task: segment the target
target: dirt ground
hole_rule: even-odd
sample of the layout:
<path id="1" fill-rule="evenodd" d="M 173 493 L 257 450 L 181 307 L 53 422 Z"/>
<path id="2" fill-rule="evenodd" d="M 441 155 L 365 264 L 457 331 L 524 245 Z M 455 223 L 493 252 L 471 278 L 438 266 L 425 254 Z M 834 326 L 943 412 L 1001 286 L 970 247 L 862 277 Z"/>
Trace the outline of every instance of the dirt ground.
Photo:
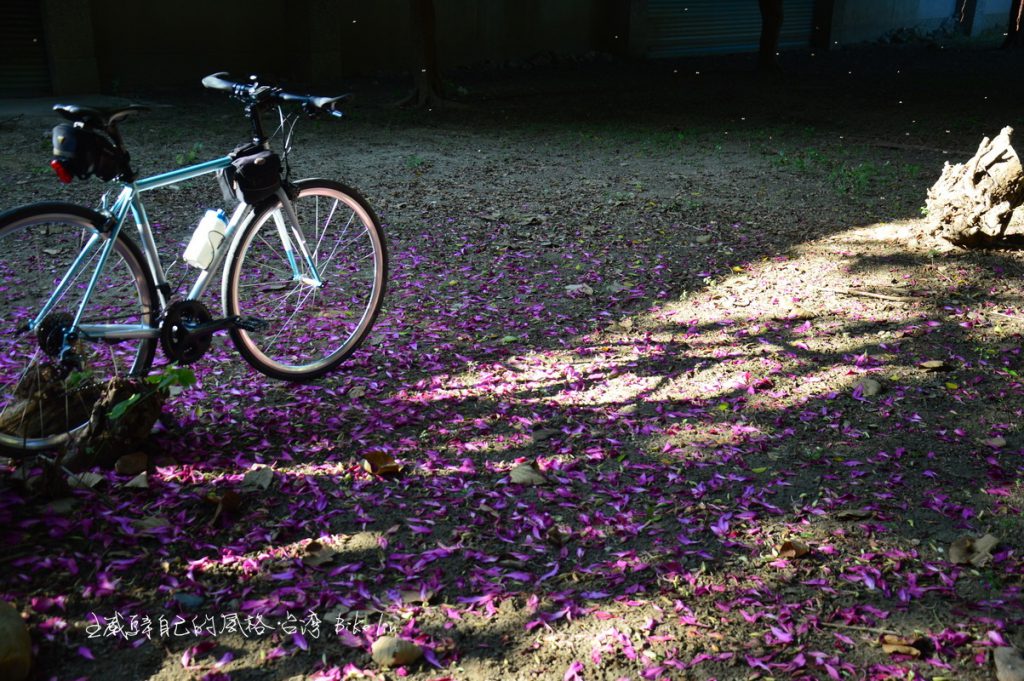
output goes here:
<path id="1" fill-rule="evenodd" d="M 458 103 L 432 111 L 394 110 L 402 82 L 358 81 L 347 121 L 299 123 L 293 172 L 337 178 L 360 189 L 382 217 L 391 245 L 388 303 L 369 343 L 341 371 L 312 385 L 267 381 L 246 367 L 224 340 L 194 366 L 200 383 L 167 405 L 172 426 L 153 434 L 148 490 L 124 487 L 127 478 L 108 471 L 99 487 L 57 500 L 30 495 L 12 461 L 0 475 L 0 594 L 21 609 L 33 635 L 37 679 L 770 679 L 991 679 L 993 648 L 1024 645 L 1024 464 L 1021 252 L 953 250 L 929 236 L 922 205 L 944 162 L 966 161 L 984 137 L 1024 122 L 1023 53 L 924 43 L 785 55 L 780 79 L 758 77 L 748 56 L 636 64 L 598 58 L 449 73 Z M 155 108 L 122 128 L 143 174 L 230 151 L 247 133 L 237 105 L 198 91 L 139 94 Z M 34 111 L 0 117 L 0 189 L 5 206 L 58 197 L 94 205 L 102 189 L 97 180 L 60 187 L 48 169 L 51 116 Z M 214 187 L 192 182 L 154 196 L 147 205 L 170 263 L 204 209 L 222 202 Z M 372 642 L 390 634 L 415 643 L 423 658 L 392 670 L 370 659 Z M 361 465 L 370 452 L 386 453 L 405 468 L 399 477 L 373 477 Z M 998 542 L 963 559 L 950 549 L 988 534 Z M 215 499 L 237 491 L 241 508 L 219 512 Z"/>

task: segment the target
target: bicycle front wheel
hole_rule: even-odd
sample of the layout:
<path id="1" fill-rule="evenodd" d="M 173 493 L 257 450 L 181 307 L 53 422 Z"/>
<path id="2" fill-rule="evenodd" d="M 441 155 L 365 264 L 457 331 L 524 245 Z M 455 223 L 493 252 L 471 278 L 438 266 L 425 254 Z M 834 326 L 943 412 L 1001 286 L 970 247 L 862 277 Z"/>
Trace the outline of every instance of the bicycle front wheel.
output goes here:
<path id="1" fill-rule="evenodd" d="M 145 375 L 151 364 L 156 346 L 154 338 L 106 339 L 79 337 L 68 342 L 64 332 L 70 327 L 97 263 L 101 249 L 95 247 L 37 327 L 30 327 L 84 246 L 106 221 L 103 215 L 89 209 L 65 203 L 41 203 L 12 210 L 0 215 L 0 451 L 14 455 L 57 448 L 88 423 L 94 406 L 111 377 Z M 81 325 L 124 324 L 135 328 L 156 326 L 156 290 L 138 247 L 123 235 L 119 235 L 80 320 Z"/>
<path id="2" fill-rule="evenodd" d="M 251 323 L 243 325 L 264 330 L 231 329 L 232 340 L 244 358 L 258 371 L 275 378 L 294 381 L 310 380 L 331 371 L 354 352 L 368 334 L 382 306 L 387 276 L 387 252 L 384 234 L 374 211 L 356 191 L 337 182 L 316 179 L 297 182 L 298 197 L 292 200 L 301 234 L 296 234 L 279 199 L 261 208 L 251 219 L 235 245 L 224 273 L 223 294 L 226 315 L 238 315 Z"/>

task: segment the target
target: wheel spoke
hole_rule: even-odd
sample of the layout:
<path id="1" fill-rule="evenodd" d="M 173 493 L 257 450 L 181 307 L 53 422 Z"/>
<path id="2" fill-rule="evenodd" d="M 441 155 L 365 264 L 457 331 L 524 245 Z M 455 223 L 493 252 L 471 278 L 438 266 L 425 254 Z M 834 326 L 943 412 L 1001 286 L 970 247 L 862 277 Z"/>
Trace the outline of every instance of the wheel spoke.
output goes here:
<path id="1" fill-rule="evenodd" d="M 243 235 L 228 272 L 228 313 L 265 319 L 273 331 L 261 334 L 234 330 L 231 335 L 243 356 L 260 371 L 279 378 L 300 379 L 315 377 L 331 369 L 356 349 L 366 335 L 380 309 L 386 277 L 386 250 L 379 224 L 364 203 L 343 186 L 322 180 L 299 184 L 299 196 L 292 202 L 301 227 L 311 239 L 309 254 L 321 281 L 283 279 L 294 286 L 281 293 L 268 289 L 274 276 L 291 269 L 281 246 L 281 237 L 275 215 L 281 207 L 273 207 L 255 216 Z"/>
<path id="2" fill-rule="evenodd" d="M 44 450 L 61 445 L 71 432 L 82 427 L 88 420 L 103 383 L 115 376 L 146 373 L 153 355 L 153 339 L 124 339 L 113 342 L 91 342 L 84 334 L 73 343 L 74 365 L 61 360 L 61 352 L 68 347 L 64 331 L 79 312 L 80 304 L 98 260 L 98 252 L 91 255 L 76 274 L 69 279 L 62 295 L 53 300 L 38 329 L 28 330 L 82 248 L 103 218 L 97 214 L 66 204 L 39 204 L 0 215 L 0 331 L 0 387 L 0 450 Z M 146 325 L 154 323 L 155 292 L 139 251 L 122 235 L 117 241 L 81 315 L 81 325 Z"/>

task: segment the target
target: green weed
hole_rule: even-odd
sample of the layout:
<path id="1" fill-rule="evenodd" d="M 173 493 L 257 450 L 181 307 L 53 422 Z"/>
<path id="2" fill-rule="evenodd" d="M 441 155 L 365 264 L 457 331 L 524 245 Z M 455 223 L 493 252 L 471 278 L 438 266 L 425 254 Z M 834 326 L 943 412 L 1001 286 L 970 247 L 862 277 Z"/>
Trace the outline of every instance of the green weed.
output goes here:
<path id="1" fill-rule="evenodd" d="M 192 165 L 198 162 L 201 156 L 204 146 L 203 142 L 196 142 L 191 147 L 188 152 L 176 155 L 175 160 L 178 166 Z"/>

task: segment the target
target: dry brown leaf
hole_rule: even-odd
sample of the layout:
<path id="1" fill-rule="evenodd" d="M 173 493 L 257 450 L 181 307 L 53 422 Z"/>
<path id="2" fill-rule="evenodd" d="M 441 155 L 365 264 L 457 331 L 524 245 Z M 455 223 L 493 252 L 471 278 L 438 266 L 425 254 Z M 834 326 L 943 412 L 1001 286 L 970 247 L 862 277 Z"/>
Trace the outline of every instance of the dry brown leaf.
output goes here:
<path id="1" fill-rule="evenodd" d="M 561 434 L 561 430 L 552 428 L 541 428 L 532 432 L 531 437 L 533 443 L 538 443 L 549 439 L 557 435 Z"/>
<path id="2" fill-rule="evenodd" d="M 267 490 L 274 480 L 274 471 L 269 467 L 263 467 L 255 468 L 249 471 L 243 476 L 242 485 L 243 487 L 254 490 Z"/>
<path id="3" fill-rule="evenodd" d="M 136 476 L 131 480 L 123 485 L 128 488 L 143 489 L 148 489 L 149 485 L 148 480 L 148 473 L 144 471 Z"/>
<path id="4" fill-rule="evenodd" d="M 927 638 L 919 637 L 914 638 L 901 636 L 893 634 L 883 634 L 880 639 L 880 643 L 883 651 L 889 654 L 899 654 L 911 656 L 916 658 L 921 656 L 929 651 L 931 647 L 931 643 Z"/>
<path id="5" fill-rule="evenodd" d="M 159 516 L 148 516 L 132 521 L 131 524 L 137 529 L 144 532 L 158 529 L 170 526 L 169 522 L 165 517 Z"/>
<path id="6" fill-rule="evenodd" d="M 998 436 L 994 436 L 996 437 L 989 438 L 982 441 L 983 444 L 994 449 L 998 449 L 1003 447 L 1007 445 L 1007 441 L 1004 437 Z"/>
<path id="7" fill-rule="evenodd" d="M 862 520 L 870 518 L 874 516 L 874 512 L 866 509 L 847 509 L 836 512 L 833 517 L 837 520 Z"/>
<path id="8" fill-rule="evenodd" d="M 778 556 L 781 558 L 799 558 L 807 555 L 810 551 L 810 547 L 805 543 L 799 540 L 788 540 L 778 547 Z"/>
<path id="9" fill-rule="evenodd" d="M 994 548 L 999 544 L 999 539 L 991 534 L 987 534 L 975 541 L 975 552 L 991 553 Z"/>
<path id="10" fill-rule="evenodd" d="M 944 361 L 940 360 L 927 360 L 929 361 L 924 361 L 918 364 L 918 367 L 928 372 L 938 372 L 951 371 L 953 367 Z"/>
<path id="11" fill-rule="evenodd" d="M 403 603 L 408 605 L 421 603 L 425 604 L 430 602 L 434 595 L 433 591 L 423 591 L 412 589 L 405 589 L 400 592 Z"/>
<path id="12" fill-rule="evenodd" d="M 976 567 L 984 567 L 992 561 L 992 550 L 999 544 L 999 539 L 993 535 L 987 534 L 978 539 L 968 536 L 964 536 L 957 539 L 950 545 L 948 553 L 950 562 L 960 565 L 972 565 Z"/>
<path id="13" fill-rule="evenodd" d="M 363 461 L 363 468 L 371 474 L 383 477 L 398 475 L 402 473 L 402 468 L 391 456 L 384 452 L 378 451 L 370 451 L 364 454 Z"/>
<path id="14" fill-rule="evenodd" d="M 305 548 L 305 554 L 302 559 L 304 564 L 314 567 L 318 567 L 333 561 L 338 554 L 336 550 L 317 541 L 311 541 Z"/>
<path id="15" fill-rule="evenodd" d="M 974 550 L 974 541 L 972 537 L 965 536 L 958 538 L 951 543 L 948 552 L 950 562 L 960 565 L 964 565 L 969 563 Z"/>
<path id="16" fill-rule="evenodd" d="M 510 471 L 510 481 L 514 484 L 530 486 L 542 485 L 547 483 L 547 479 L 537 468 L 535 464 L 531 463 L 523 463 Z"/>
<path id="17" fill-rule="evenodd" d="M 91 472 L 85 472 L 75 475 L 68 476 L 68 483 L 73 488 L 77 488 L 92 489 L 105 479 L 102 475 Z"/>
<path id="18" fill-rule="evenodd" d="M 594 292 L 592 287 L 586 284 L 572 284 L 566 286 L 565 289 L 568 294 L 578 294 L 586 296 L 591 296 Z"/>

